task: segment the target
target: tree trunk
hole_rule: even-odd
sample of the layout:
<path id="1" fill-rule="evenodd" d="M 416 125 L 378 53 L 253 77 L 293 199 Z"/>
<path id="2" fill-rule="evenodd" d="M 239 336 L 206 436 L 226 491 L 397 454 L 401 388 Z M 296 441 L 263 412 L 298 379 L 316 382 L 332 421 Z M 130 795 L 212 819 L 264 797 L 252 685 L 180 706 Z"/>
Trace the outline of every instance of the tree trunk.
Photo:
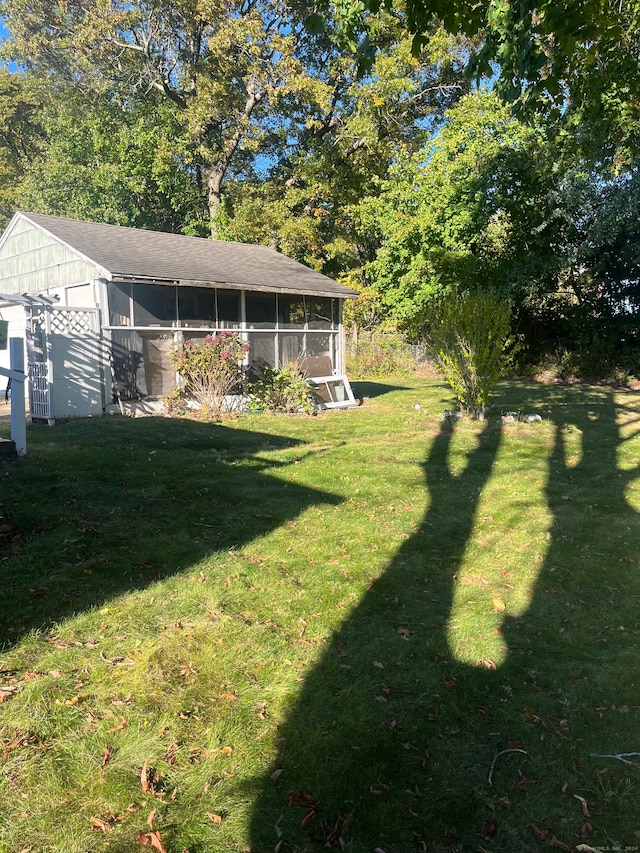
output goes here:
<path id="1" fill-rule="evenodd" d="M 263 93 L 257 92 L 253 85 L 247 87 L 246 99 L 242 115 L 238 119 L 236 129 L 221 150 L 215 154 L 215 161 L 206 168 L 208 195 L 208 201 L 211 236 L 215 239 L 217 235 L 217 221 L 222 201 L 222 184 L 232 159 L 239 146 L 246 135 L 249 120 L 256 106 L 263 98 Z"/>
<path id="2" fill-rule="evenodd" d="M 222 169 L 214 167 L 210 167 L 207 171 L 208 209 L 209 211 L 210 229 L 211 237 L 215 239 L 217 236 L 217 223 L 222 201 L 222 184 L 224 173 Z"/>

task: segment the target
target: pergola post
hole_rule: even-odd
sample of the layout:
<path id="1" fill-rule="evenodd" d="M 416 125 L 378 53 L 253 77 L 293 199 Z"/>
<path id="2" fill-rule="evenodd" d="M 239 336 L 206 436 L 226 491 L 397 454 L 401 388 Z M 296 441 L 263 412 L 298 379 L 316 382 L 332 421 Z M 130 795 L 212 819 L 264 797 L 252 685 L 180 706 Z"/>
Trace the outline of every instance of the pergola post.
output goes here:
<path id="1" fill-rule="evenodd" d="M 19 456 L 26 456 L 26 423 L 25 400 L 24 346 L 22 338 L 10 338 L 10 371 L 4 371 L 12 380 L 11 403 L 11 438 L 15 445 L 16 451 Z"/>

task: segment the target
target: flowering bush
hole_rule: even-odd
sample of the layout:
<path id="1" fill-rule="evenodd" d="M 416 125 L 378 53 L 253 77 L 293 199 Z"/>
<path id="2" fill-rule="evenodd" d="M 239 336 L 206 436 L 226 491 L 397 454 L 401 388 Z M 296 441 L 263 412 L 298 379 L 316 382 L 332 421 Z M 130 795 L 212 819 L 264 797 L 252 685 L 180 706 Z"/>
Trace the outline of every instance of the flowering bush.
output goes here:
<path id="1" fill-rule="evenodd" d="M 225 410 L 225 398 L 231 393 L 242 378 L 242 362 L 249 349 L 248 344 L 242 342 L 237 333 L 224 331 L 216 335 L 207 335 L 201 343 L 186 339 L 181 347 L 172 353 L 172 359 L 177 373 L 182 377 L 186 394 L 195 400 L 203 413 L 213 418 L 219 418 Z"/>

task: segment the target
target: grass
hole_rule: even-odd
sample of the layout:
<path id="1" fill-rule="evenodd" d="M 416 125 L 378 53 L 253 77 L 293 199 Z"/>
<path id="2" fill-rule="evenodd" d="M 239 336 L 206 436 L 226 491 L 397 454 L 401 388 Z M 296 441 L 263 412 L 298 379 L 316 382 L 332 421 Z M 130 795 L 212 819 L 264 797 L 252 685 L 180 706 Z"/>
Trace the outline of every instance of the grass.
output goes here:
<path id="1" fill-rule="evenodd" d="M 637 660 L 640 542 L 638 477 L 640 405 L 635 394 L 601 387 L 505 383 L 498 388 L 490 422 L 446 428 L 439 417 L 452 398 L 437 381 L 404 379 L 357 386 L 365 407 L 313 417 L 245 417 L 221 426 L 188 420 L 108 418 L 29 428 L 27 457 L 0 465 L 2 511 L 11 529 L 2 533 L 0 637 L 0 852 L 5 853 L 128 853 L 148 846 L 168 853 L 317 851 L 331 847 L 355 852 L 530 851 L 636 847 L 640 842 L 638 761 L 608 757 L 636 751 L 640 697 Z M 500 410 L 541 413 L 542 423 L 497 425 Z"/>

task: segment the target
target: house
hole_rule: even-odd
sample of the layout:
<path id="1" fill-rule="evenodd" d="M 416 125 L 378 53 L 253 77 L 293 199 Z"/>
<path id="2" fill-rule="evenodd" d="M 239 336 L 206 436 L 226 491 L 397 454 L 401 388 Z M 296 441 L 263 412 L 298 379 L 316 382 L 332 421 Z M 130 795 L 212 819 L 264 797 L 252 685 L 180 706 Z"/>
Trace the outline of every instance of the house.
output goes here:
<path id="1" fill-rule="evenodd" d="M 175 387 L 176 378 L 170 353 L 185 338 L 196 340 L 221 330 L 236 330 L 250 346 L 248 366 L 282 366 L 299 358 L 326 378 L 344 375 L 342 302 L 358 294 L 332 279 L 264 246 L 232 243 L 36 214 L 17 212 L 0 239 L 0 317 L 9 321 L 9 334 L 24 336 L 31 384 L 32 416 L 42 394 L 46 399 L 41 414 L 46 419 L 103 413 L 112 406 L 160 399 Z"/>

